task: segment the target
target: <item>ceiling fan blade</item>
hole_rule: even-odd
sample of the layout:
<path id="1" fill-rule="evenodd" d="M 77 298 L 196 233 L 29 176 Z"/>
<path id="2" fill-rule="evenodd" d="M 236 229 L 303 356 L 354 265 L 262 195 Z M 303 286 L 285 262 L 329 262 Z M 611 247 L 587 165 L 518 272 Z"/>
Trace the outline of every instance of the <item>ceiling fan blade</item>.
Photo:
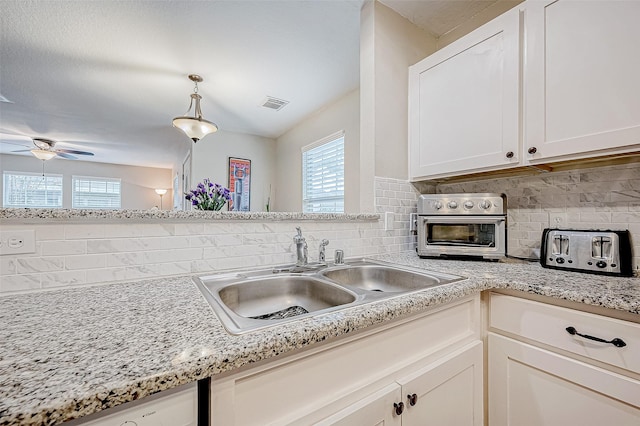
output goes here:
<path id="1" fill-rule="evenodd" d="M 56 152 L 61 153 L 73 154 L 80 155 L 84 155 L 93 156 L 94 154 L 95 153 L 84 151 L 75 150 L 63 149 L 55 149 Z"/>
<path id="2" fill-rule="evenodd" d="M 76 160 L 78 158 L 74 156 L 63 152 L 57 151 L 56 152 L 57 156 L 63 158 L 72 160 Z"/>
<path id="3" fill-rule="evenodd" d="M 11 151 L 12 153 L 23 152 L 29 152 L 32 150 L 30 149 L 26 149 L 22 150 L 19 150 Z"/>

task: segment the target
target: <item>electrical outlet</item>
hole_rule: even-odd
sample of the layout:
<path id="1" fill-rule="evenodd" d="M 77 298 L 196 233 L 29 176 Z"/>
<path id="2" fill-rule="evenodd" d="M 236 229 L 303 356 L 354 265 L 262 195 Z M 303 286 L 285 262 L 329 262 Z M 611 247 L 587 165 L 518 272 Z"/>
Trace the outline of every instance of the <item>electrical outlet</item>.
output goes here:
<path id="1" fill-rule="evenodd" d="M 18 231 L 6 231 L 0 232 L 0 255 L 24 254 L 27 253 L 35 253 L 35 230 L 20 230 Z"/>
<path id="2" fill-rule="evenodd" d="M 558 213 L 550 212 L 549 215 L 549 227 L 552 228 L 559 228 L 566 227 L 567 225 L 567 213 Z"/>

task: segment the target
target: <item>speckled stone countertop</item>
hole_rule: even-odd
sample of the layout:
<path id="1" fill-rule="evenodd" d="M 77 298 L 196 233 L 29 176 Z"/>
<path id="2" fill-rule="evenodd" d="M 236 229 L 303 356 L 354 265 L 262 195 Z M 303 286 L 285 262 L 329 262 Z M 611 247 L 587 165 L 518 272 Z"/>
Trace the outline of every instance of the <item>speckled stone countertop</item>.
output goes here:
<path id="1" fill-rule="evenodd" d="M 172 221 L 211 220 L 271 220 L 275 221 L 292 220 L 298 221 L 302 220 L 357 221 L 376 221 L 381 217 L 377 214 L 348 214 L 326 213 L 276 212 L 248 212 L 191 210 L 187 211 L 150 209 L 146 210 L 106 210 L 84 209 L 49 209 L 27 208 L 0 208 L 0 221 L 8 223 L 16 222 L 21 223 L 37 223 L 63 221 L 67 223 L 75 221 L 81 222 L 102 221 L 151 221 L 155 220 Z"/>
<path id="2" fill-rule="evenodd" d="M 536 264 L 473 262 L 420 259 L 414 254 L 380 256 L 380 260 L 470 277 L 465 280 L 384 301 L 309 318 L 238 336 L 228 334 L 188 276 L 0 297 L 0 425 L 52 425 L 144 397 L 153 393 L 212 376 L 393 319 L 419 312 L 431 306 L 445 303 L 492 288 L 505 288 L 603 307 L 633 314 L 640 314 L 640 278 L 620 278 L 547 270 Z"/>

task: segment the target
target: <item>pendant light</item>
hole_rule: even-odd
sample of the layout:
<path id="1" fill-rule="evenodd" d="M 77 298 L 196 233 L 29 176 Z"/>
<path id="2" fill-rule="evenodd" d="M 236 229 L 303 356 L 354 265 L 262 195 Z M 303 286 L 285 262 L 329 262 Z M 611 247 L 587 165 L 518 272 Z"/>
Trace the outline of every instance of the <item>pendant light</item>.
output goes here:
<path id="1" fill-rule="evenodd" d="M 198 93 L 198 83 L 203 81 L 202 76 L 191 74 L 187 77 L 195 83 L 194 93 L 190 94 L 191 98 L 189 109 L 184 116 L 173 118 L 173 126 L 183 131 L 188 137 L 192 139 L 194 143 L 211 133 L 215 133 L 218 129 L 217 125 L 203 118 L 200 105 L 200 101 L 202 98 Z M 195 101 L 194 115 L 190 116 L 188 115 L 191 111 Z"/>

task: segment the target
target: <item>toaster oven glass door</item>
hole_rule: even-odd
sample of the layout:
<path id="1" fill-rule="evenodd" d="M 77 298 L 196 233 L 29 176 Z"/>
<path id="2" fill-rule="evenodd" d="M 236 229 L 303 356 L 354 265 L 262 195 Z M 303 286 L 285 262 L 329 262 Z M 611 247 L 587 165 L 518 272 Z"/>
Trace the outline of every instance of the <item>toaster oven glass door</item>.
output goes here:
<path id="1" fill-rule="evenodd" d="M 460 224 L 450 223 L 432 223 L 427 225 L 427 244 L 447 245 L 454 246 L 489 247 L 495 247 L 496 243 L 496 225 L 493 223 L 488 224 L 472 223 L 464 223 Z"/>
<path id="2" fill-rule="evenodd" d="M 419 216 L 418 249 L 418 254 L 422 256 L 460 255 L 467 256 L 478 256 L 490 258 L 499 258 L 506 253 L 506 216 Z"/>

